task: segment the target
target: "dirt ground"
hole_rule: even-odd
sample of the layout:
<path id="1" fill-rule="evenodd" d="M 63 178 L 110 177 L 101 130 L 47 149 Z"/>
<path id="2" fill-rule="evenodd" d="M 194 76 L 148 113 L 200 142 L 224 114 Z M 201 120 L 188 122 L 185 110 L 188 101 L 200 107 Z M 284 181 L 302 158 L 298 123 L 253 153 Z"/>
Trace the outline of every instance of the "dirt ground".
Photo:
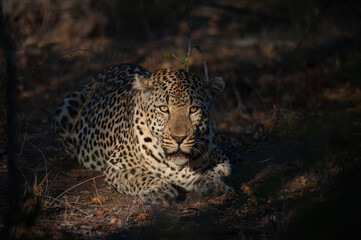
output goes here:
<path id="1" fill-rule="evenodd" d="M 360 239 L 361 165 L 361 84 L 360 3 L 350 0 L 340 3 L 336 1 L 236 1 L 232 0 L 212 1 L 196 1 L 189 7 L 190 1 L 146 1 L 44 0 L 25 1 L 15 0 L 2 3 L 9 18 L 12 36 L 15 42 L 18 73 L 17 143 L 19 168 L 22 180 L 22 196 L 21 205 L 23 220 L 16 230 L 19 239 Z M 231 184 L 236 190 L 235 195 L 203 198 L 194 193 L 183 193 L 183 199 L 163 207 L 144 205 L 137 199 L 122 195 L 108 189 L 100 172 L 87 170 L 72 160 L 59 148 L 49 127 L 49 118 L 59 102 L 70 92 L 79 87 L 106 66 L 128 62 L 139 64 L 151 71 L 169 67 L 184 67 L 183 63 L 170 55 L 183 59 L 187 52 L 189 32 L 191 37 L 190 71 L 204 77 L 204 60 L 210 77 L 221 76 L 227 82 L 223 96 L 214 106 L 214 122 L 219 143 L 231 160 L 232 166 Z M 1 85 L 0 146 L 0 216 L 7 210 L 7 176 L 5 78 L 4 62 L 1 58 L 0 74 L 4 80 Z M 5 226 L 1 216 L 0 230 Z"/>

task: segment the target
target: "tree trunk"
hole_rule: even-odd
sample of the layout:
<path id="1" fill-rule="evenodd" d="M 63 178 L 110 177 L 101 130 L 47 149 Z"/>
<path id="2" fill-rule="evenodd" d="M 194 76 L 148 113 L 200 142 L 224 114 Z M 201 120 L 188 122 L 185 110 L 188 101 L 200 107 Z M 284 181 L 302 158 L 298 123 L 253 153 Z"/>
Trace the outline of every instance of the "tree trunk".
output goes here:
<path id="1" fill-rule="evenodd" d="M 7 142 L 8 164 L 8 206 L 4 215 L 4 224 L 5 224 L 3 236 L 7 239 L 16 239 L 16 227 L 18 224 L 20 219 L 19 196 L 20 187 L 19 180 L 19 175 L 17 166 L 16 151 L 16 108 L 17 94 L 16 87 L 17 83 L 15 54 L 14 56 L 15 47 L 10 35 L 8 23 L 8 19 L 1 4 L 0 5 L 0 28 L 1 44 L 5 68 L 4 80 L 6 80 L 6 93 L 7 115 L 7 120 L 6 124 L 7 130 Z"/>

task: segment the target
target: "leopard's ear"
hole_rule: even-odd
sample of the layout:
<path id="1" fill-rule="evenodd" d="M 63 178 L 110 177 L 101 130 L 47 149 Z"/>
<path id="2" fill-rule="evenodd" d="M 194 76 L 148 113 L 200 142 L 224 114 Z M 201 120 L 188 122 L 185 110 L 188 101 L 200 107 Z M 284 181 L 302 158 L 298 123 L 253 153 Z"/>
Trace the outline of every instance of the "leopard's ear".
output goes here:
<path id="1" fill-rule="evenodd" d="M 208 97 L 211 101 L 217 99 L 221 94 L 222 93 L 225 86 L 225 84 L 222 77 L 215 77 L 207 82 L 205 85 L 205 90 Z"/>
<path id="2" fill-rule="evenodd" d="M 146 77 L 135 74 L 135 79 L 132 85 L 133 85 L 133 88 L 140 91 L 144 102 L 145 101 L 148 99 L 148 98 L 153 89 L 153 84 L 152 80 Z"/>

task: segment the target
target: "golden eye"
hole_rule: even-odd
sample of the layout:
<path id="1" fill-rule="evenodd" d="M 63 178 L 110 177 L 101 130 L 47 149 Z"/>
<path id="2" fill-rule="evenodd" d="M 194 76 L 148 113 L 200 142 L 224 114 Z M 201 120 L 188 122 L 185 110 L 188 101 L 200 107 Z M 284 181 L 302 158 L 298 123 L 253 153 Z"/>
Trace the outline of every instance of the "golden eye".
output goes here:
<path id="1" fill-rule="evenodd" d="M 193 106 L 190 108 L 190 112 L 191 114 L 197 112 L 199 108 L 200 107 L 194 106 Z"/>
<path id="2" fill-rule="evenodd" d="M 169 108 L 167 106 L 163 105 L 164 106 L 160 106 L 159 108 L 161 112 L 168 113 L 169 112 Z"/>

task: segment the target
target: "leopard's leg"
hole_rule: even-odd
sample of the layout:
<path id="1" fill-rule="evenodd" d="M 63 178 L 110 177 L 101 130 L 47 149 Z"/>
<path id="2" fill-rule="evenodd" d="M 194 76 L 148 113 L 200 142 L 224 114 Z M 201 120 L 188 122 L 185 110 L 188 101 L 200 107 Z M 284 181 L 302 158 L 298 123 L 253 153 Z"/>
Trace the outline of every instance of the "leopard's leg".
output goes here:
<path id="1" fill-rule="evenodd" d="M 139 197 L 144 203 L 155 204 L 161 204 L 164 202 L 169 202 L 177 197 L 178 193 L 176 189 L 168 182 L 160 178 L 154 174 L 147 170 L 137 167 L 131 167 L 127 168 L 125 164 L 122 163 L 122 159 L 118 158 L 111 158 L 106 165 L 104 171 L 105 178 L 106 182 L 116 190 L 121 193 L 132 196 Z"/>
<path id="2" fill-rule="evenodd" d="M 210 153 L 209 157 L 211 158 L 211 165 L 213 161 L 213 167 L 202 174 L 194 183 L 194 189 L 203 196 L 212 196 L 222 194 L 233 194 L 234 190 L 224 182 L 224 178 L 229 176 L 231 172 L 231 169 L 228 157 L 227 157 L 218 146 Z"/>

